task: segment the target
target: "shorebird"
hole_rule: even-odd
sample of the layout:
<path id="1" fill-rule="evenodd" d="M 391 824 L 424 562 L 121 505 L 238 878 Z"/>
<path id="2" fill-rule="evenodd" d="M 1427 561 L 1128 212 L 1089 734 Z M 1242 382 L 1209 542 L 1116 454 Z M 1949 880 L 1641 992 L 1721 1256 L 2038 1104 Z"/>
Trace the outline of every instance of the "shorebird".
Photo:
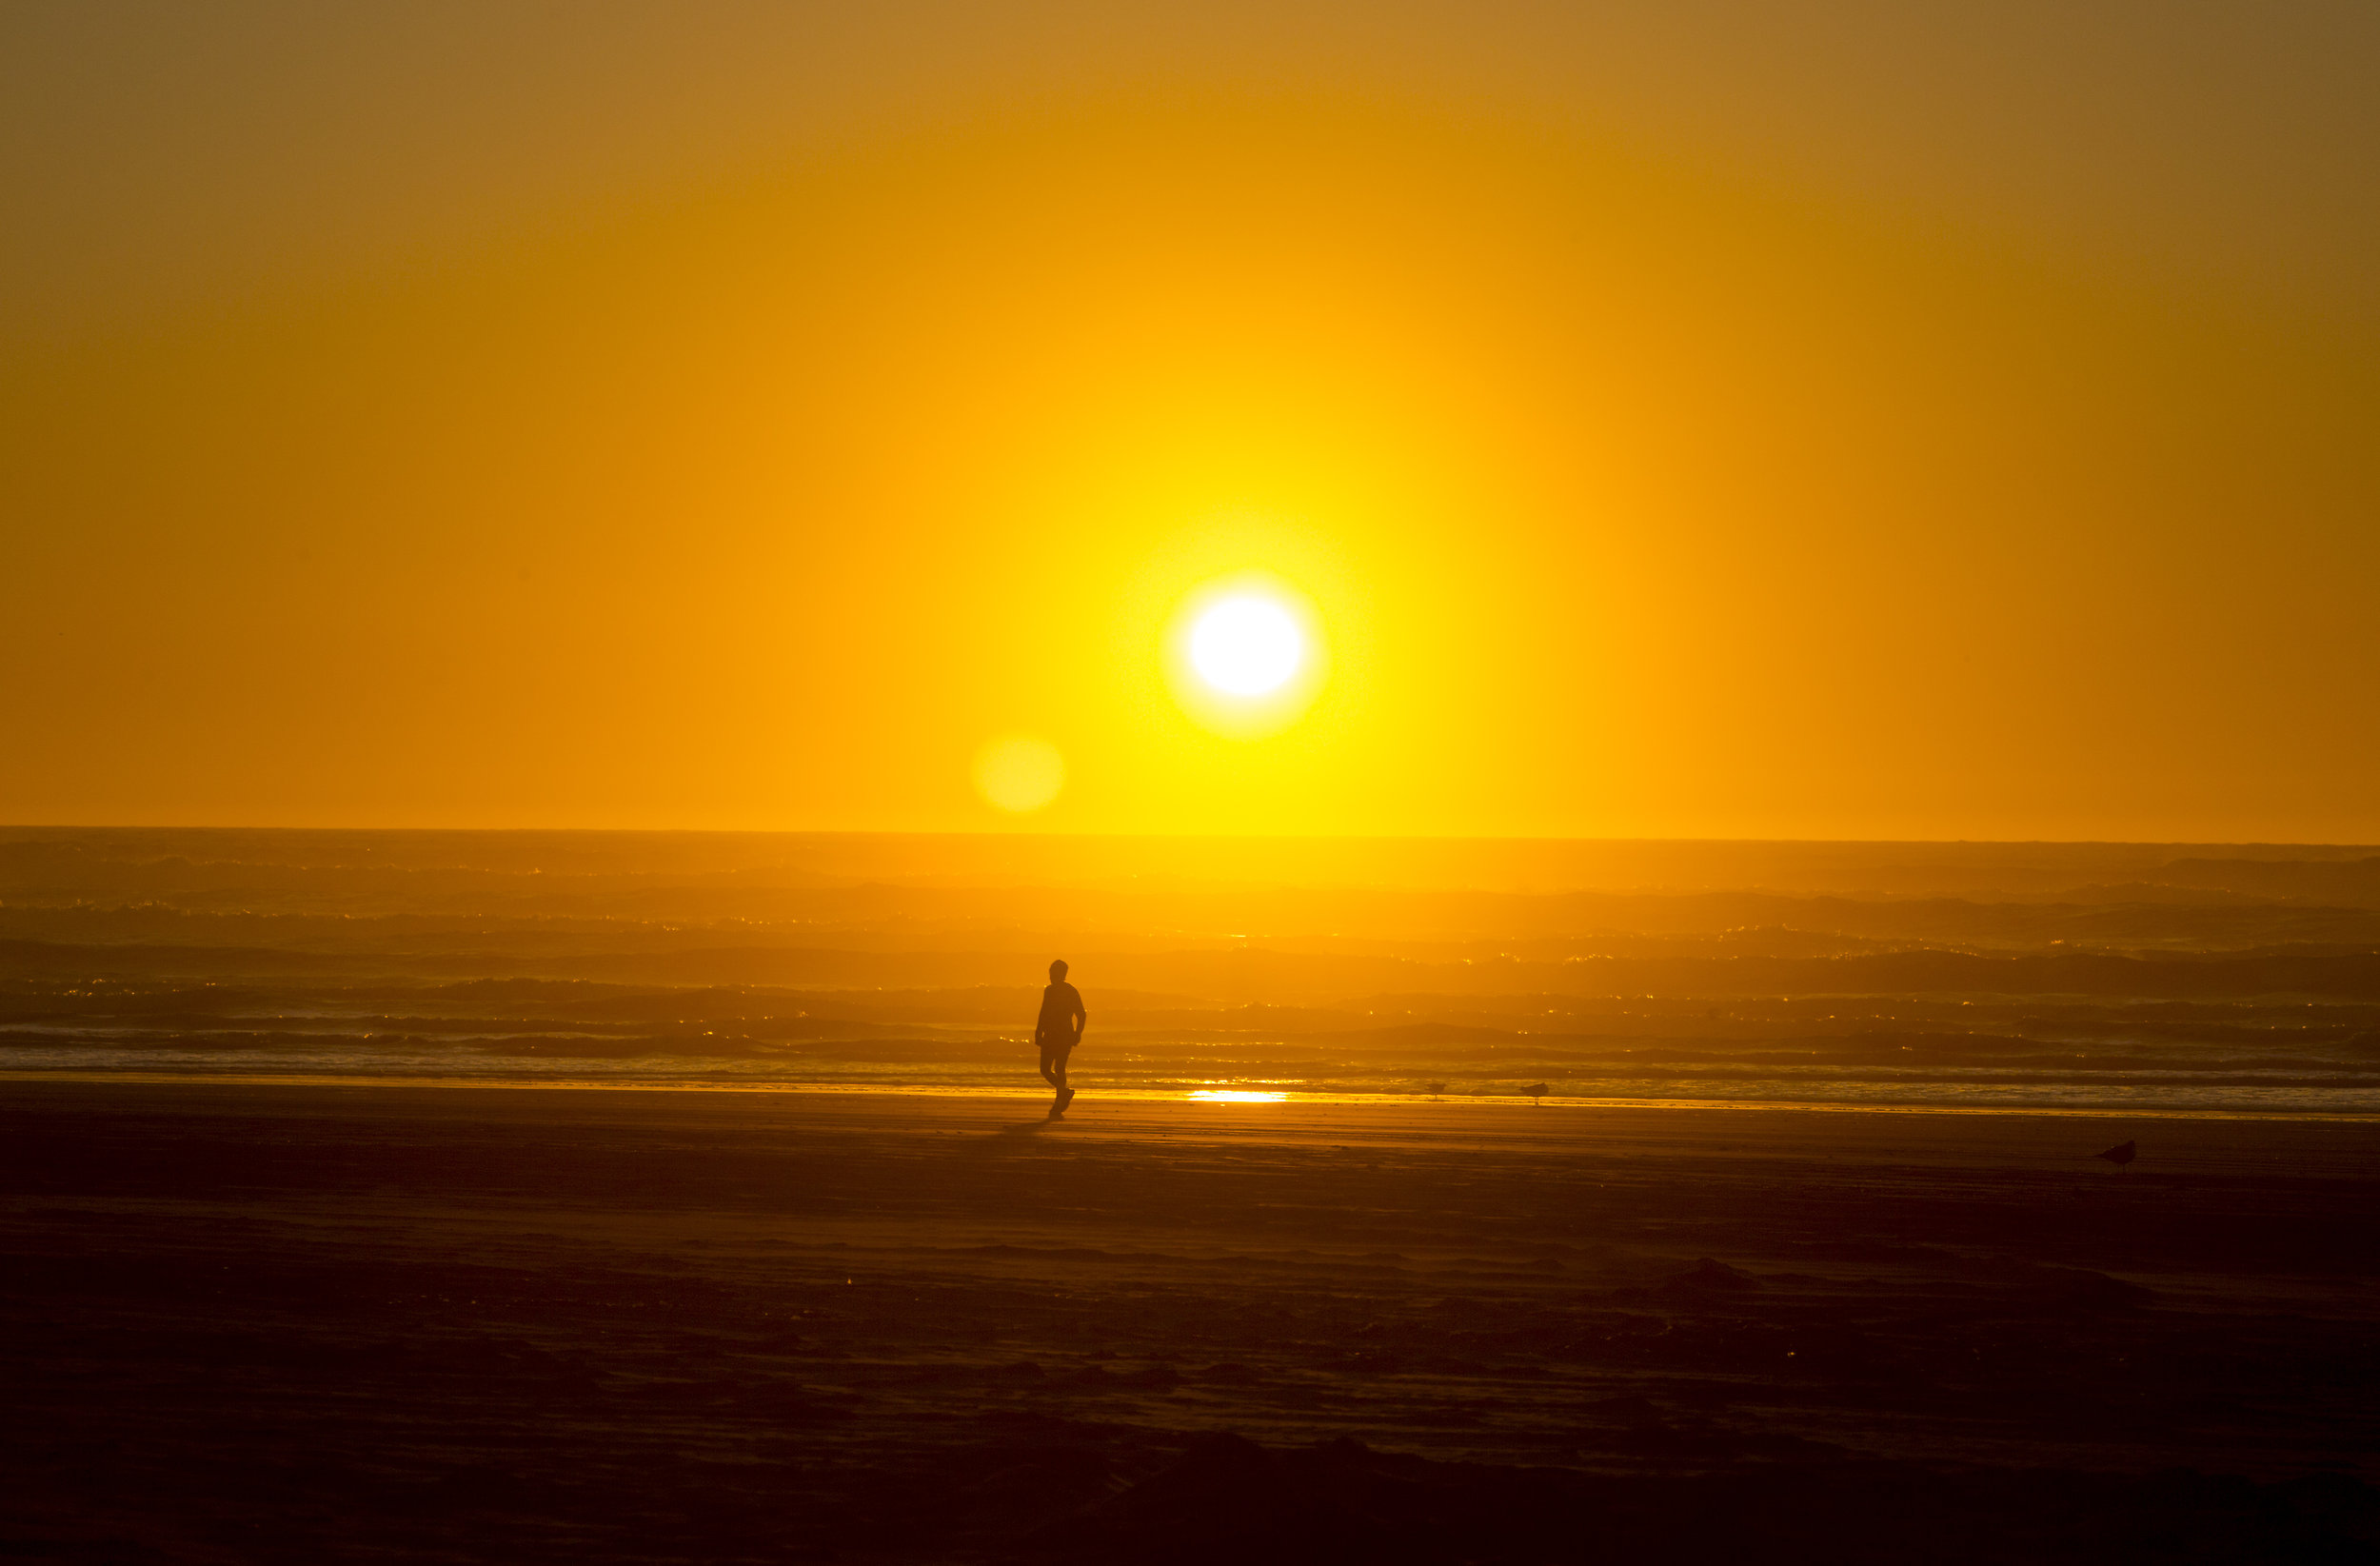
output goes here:
<path id="1" fill-rule="evenodd" d="M 1541 1100 L 1548 1090 L 1549 1084 L 1542 1082 L 1522 1087 L 1520 1091 L 1530 1097 L 1541 1106 Z"/>
<path id="2" fill-rule="evenodd" d="M 2136 1141 L 2129 1140 L 2123 1143 L 2089 1157 L 2108 1161 L 2120 1168 L 2129 1165 L 2137 1156 Z"/>

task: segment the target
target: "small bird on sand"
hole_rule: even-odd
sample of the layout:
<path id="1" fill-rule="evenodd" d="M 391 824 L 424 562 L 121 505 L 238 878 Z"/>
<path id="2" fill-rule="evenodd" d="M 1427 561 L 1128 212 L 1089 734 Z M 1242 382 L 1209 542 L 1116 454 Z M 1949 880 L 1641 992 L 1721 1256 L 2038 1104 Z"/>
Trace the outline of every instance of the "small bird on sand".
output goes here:
<path id="1" fill-rule="evenodd" d="M 1520 1091 L 1529 1096 L 1541 1106 L 1541 1100 L 1548 1090 L 1548 1083 L 1540 1082 L 1523 1087 Z"/>
<path id="2" fill-rule="evenodd" d="M 2129 1140 L 2123 1143 L 2089 1157 L 2108 1161 L 2120 1168 L 2130 1164 L 2137 1156 L 2136 1141 Z"/>

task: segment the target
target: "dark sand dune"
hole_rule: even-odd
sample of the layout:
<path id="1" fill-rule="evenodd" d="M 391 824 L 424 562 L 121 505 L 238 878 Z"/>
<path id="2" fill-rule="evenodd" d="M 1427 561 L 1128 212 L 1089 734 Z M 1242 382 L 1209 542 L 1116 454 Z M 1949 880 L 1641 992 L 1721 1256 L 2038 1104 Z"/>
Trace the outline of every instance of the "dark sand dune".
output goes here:
<path id="1" fill-rule="evenodd" d="M 2377 1559 L 2380 1365 L 2380 1127 L 2370 1123 L 1458 1105 L 1101 1104 L 1088 1094 L 1061 1126 L 1021 1099 L 16 1082 L 0 1089 L 10 1408 L 0 1550 L 28 1558 L 96 1561 L 1687 1561 L 1715 1560 L 2190 1561 Z M 2141 1157 L 2122 1173 L 2089 1155 L 2129 1138 Z"/>

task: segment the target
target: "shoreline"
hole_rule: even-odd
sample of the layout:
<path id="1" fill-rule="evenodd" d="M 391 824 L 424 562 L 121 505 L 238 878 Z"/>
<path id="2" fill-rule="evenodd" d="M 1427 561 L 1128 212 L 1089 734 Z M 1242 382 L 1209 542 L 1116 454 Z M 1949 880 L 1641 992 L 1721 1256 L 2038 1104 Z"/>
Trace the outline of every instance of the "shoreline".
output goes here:
<path id="1" fill-rule="evenodd" d="M 1122 1103 L 1240 1110 L 1313 1108 L 1509 1108 L 1616 1111 L 1730 1111 L 1890 1116 L 2380 1125 L 2380 1110 L 2255 1110 L 2157 1107 L 1987 1105 L 1769 1100 L 1609 1098 L 1482 1095 L 1311 1094 L 1287 1090 L 1259 1099 L 1201 1100 L 1191 1090 L 1086 1089 L 1083 1104 Z M 912 1098 L 941 1101 L 1042 1102 L 1048 1090 L 897 1084 L 691 1081 L 312 1074 L 0 1071 L 0 1083 L 35 1082 L 89 1085 L 531 1091 L 775 1096 L 862 1099 Z"/>

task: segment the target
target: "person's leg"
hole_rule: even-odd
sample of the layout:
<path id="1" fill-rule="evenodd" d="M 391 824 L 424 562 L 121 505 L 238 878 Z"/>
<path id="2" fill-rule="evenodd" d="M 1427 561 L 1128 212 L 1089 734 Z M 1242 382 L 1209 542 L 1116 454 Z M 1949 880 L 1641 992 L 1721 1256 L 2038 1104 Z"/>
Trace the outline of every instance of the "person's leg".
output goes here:
<path id="1" fill-rule="evenodd" d="M 1053 1087 L 1055 1091 L 1049 1113 L 1054 1117 L 1061 1113 L 1071 1095 L 1065 1081 L 1067 1050 L 1043 1043 L 1041 1052 L 1041 1074 Z"/>

